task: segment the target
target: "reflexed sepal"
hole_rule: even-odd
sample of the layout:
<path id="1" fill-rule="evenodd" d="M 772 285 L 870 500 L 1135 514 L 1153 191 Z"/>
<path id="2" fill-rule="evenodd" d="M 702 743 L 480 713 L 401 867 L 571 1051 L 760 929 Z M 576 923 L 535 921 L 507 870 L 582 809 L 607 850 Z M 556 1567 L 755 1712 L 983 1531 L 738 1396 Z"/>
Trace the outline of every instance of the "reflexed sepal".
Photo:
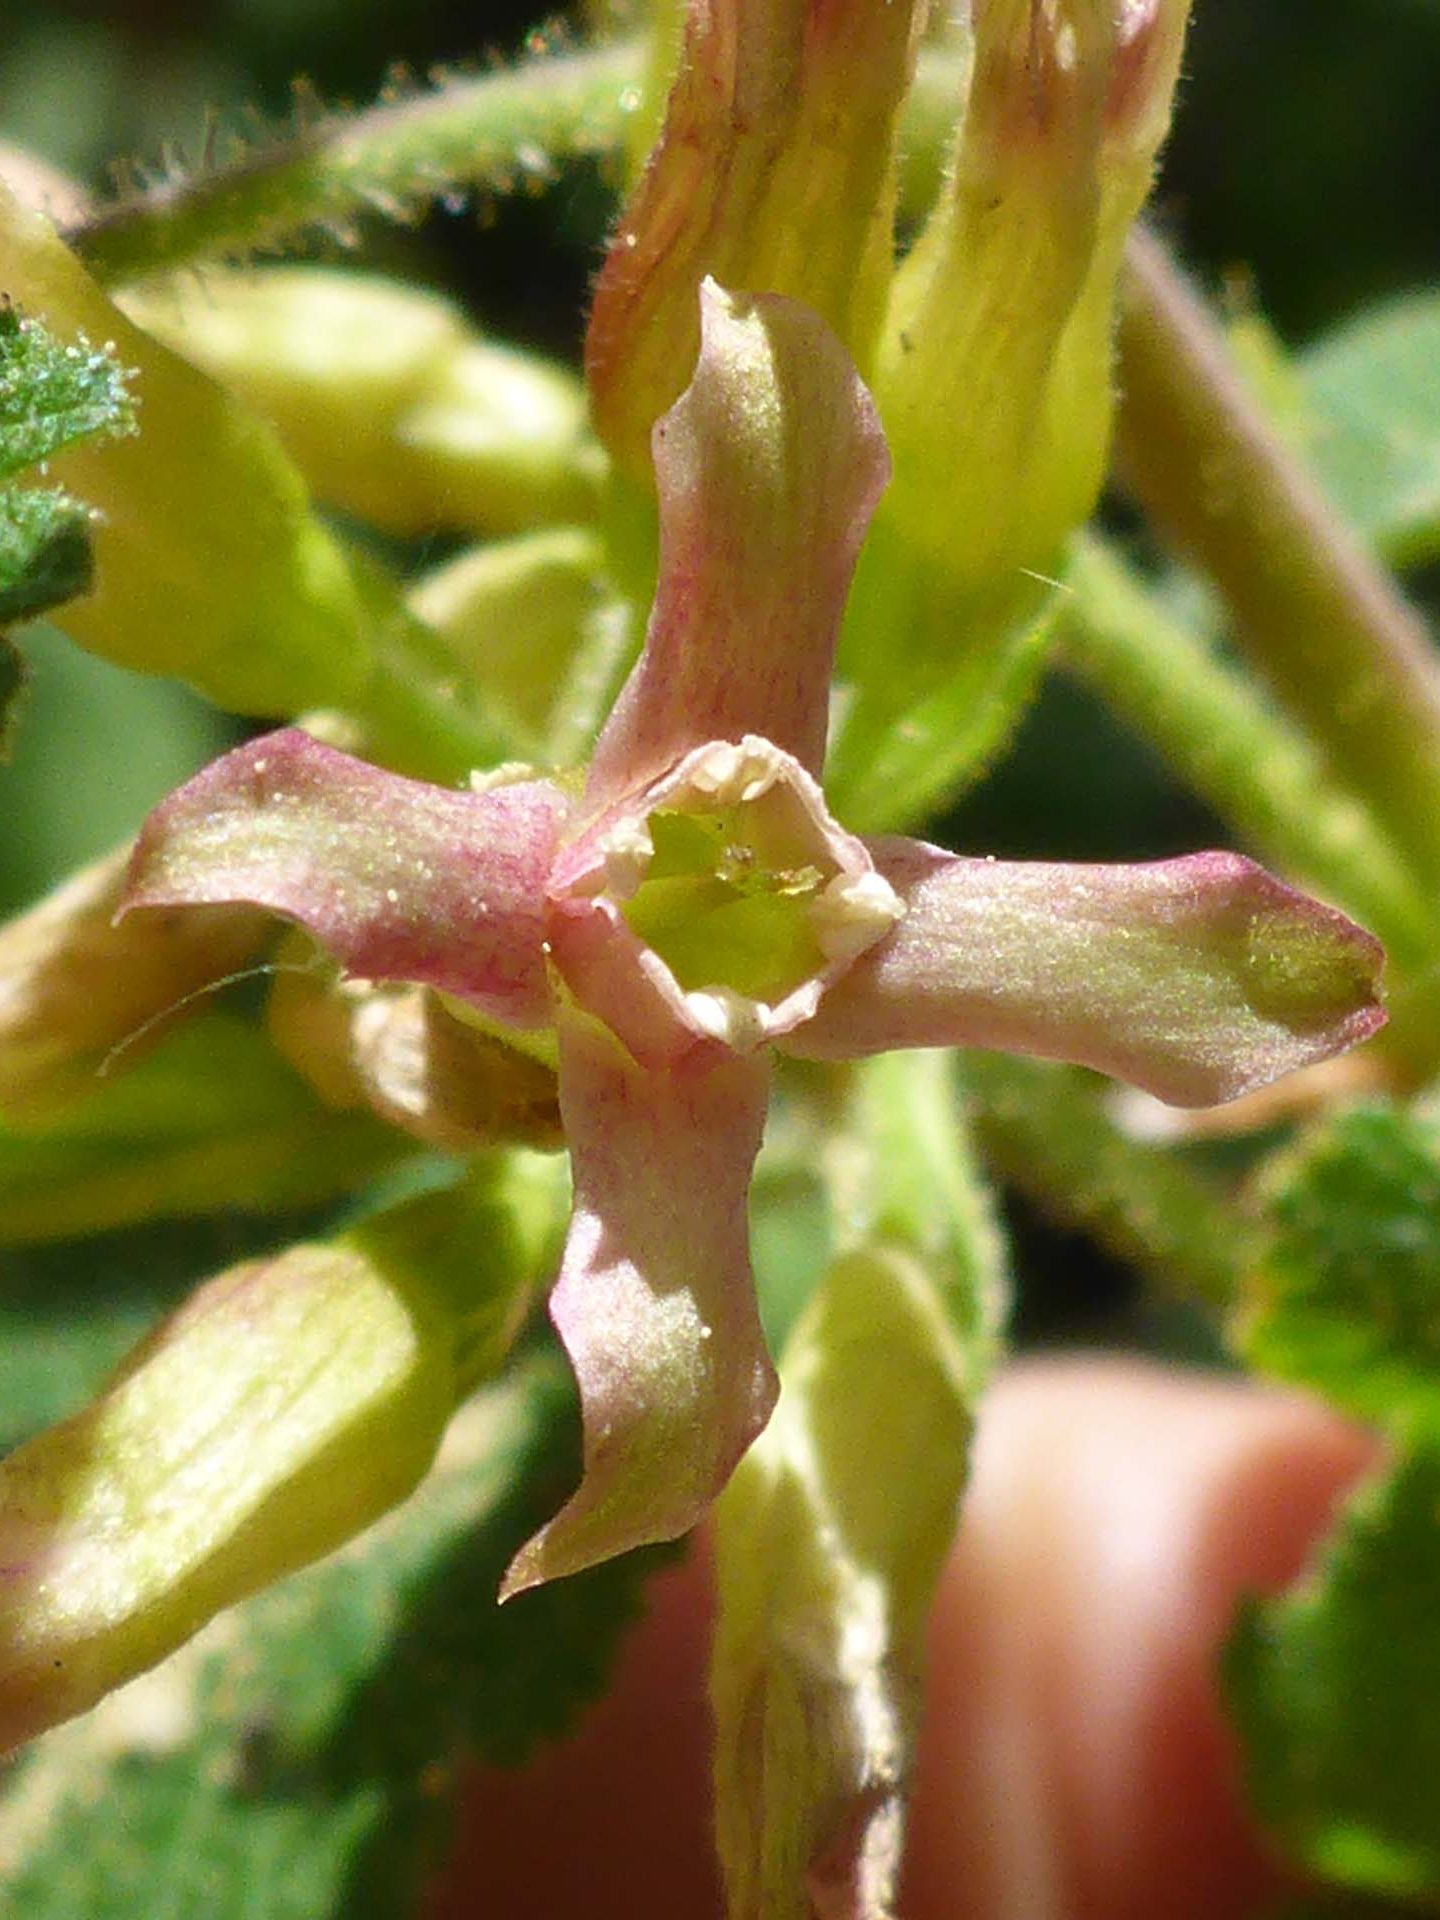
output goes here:
<path id="1" fill-rule="evenodd" d="M 543 1025 L 549 1014 L 541 927 L 544 884 L 567 803 L 557 787 L 542 781 L 493 786 L 485 792 L 461 792 L 400 778 L 329 748 L 298 730 L 287 730 L 240 747 L 208 767 L 153 812 L 140 833 L 124 910 L 240 901 L 285 915 L 306 928 L 348 970 L 364 977 L 430 984 L 472 1002 L 499 1019 L 521 1027 Z"/>
<path id="2" fill-rule="evenodd" d="M 701 742 L 760 734 L 817 774 L 823 753 L 834 646 L 860 544 L 890 469 L 874 406 L 841 342 L 813 312 L 788 298 L 735 296 L 708 281 L 699 298 L 704 340 L 691 384 L 654 432 L 661 533 L 660 575 L 644 653 L 597 745 L 588 792 L 602 802 L 636 789 Z"/>
<path id="3" fill-rule="evenodd" d="M 1239 855 L 1217 852 L 1134 866 L 1072 866 L 959 858 L 917 841 L 872 842 L 877 865 L 907 906 L 904 920 L 831 988 L 814 1020 L 783 1039 L 784 1049 L 806 1058 L 848 1058 L 905 1047 L 972 1045 L 1059 1058 L 1111 1072 L 1178 1106 L 1225 1101 L 1365 1039 L 1385 1021 L 1378 997 L 1384 950 L 1345 916 L 1295 891 Z"/>
<path id="4" fill-rule="evenodd" d="M 505 1596 L 593 1565 L 636 1546 L 678 1537 L 700 1518 L 770 1414 L 776 1386 L 760 1328 L 748 1255 L 746 1197 L 766 1106 L 768 1075 L 764 1062 L 734 1058 L 704 1074 L 676 1075 L 639 1069 L 610 1035 L 584 1015 L 566 1008 L 560 1025 L 560 1096 L 573 1167 L 575 1211 L 550 1313 L 578 1379 L 584 1425 L 583 1482 L 566 1507 L 521 1550 L 506 1576 Z"/>

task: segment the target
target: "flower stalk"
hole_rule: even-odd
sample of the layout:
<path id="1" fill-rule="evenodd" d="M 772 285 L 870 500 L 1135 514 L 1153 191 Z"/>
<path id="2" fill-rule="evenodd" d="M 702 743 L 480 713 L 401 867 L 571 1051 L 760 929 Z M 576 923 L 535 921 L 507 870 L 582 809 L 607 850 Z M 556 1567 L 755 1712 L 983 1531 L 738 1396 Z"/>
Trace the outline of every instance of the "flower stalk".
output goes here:
<path id="1" fill-rule="evenodd" d="M 1117 425 L 1116 460 L 1121 480 L 1163 532 L 1216 582 L 1231 608 L 1238 637 L 1251 659 L 1322 745 L 1342 779 L 1369 803 L 1430 894 L 1440 885 L 1440 672 L 1423 619 L 1330 507 L 1310 472 L 1275 430 L 1229 354 L 1216 324 L 1155 235 L 1139 230 L 1130 240 L 1119 343 L 1123 400 Z"/>

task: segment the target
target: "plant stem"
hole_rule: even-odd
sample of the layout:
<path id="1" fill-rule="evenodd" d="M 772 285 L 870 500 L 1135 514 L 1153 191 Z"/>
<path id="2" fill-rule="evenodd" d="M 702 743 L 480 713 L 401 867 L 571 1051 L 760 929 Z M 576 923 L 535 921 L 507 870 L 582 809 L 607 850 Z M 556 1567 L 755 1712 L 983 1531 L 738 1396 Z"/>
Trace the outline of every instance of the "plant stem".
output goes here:
<path id="1" fill-rule="evenodd" d="M 1440 933 L 1440 917 L 1366 806 L 1337 785 L 1319 750 L 1252 682 L 1181 622 L 1134 575 L 1105 541 L 1085 534 L 1076 541 L 1066 579 L 1071 591 L 1057 614 L 1058 641 L 1066 662 L 1121 718 L 1158 748 L 1189 786 L 1230 823 L 1253 849 L 1295 877 L 1307 880 L 1379 933 L 1396 962 L 1409 969 L 1428 964 Z"/>
<path id="2" fill-rule="evenodd" d="M 973 1096 L 975 1131 L 986 1156 L 1000 1174 L 1052 1216 L 1081 1229 L 1174 1292 L 1222 1307 L 1231 1302 L 1253 1250 L 1245 1222 L 1214 1184 L 1167 1149 L 1131 1139 L 1109 1115 L 1110 1090 L 1080 1071 L 997 1054 L 975 1053 L 966 1057 L 965 1076 Z"/>
<path id="3" fill-rule="evenodd" d="M 103 284 L 132 280 L 238 252 L 282 248 L 312 227 L 346 228 L 363 214 L 407 215 L 454 188 L 503 193 L 526 181 L 543 180 L 556 163 L 571 156 L 612 154 L 628 144 L 631 125 L 644 113 L 643 88 L 651 56 L 643 38 L 548 54 L 472 78 L 451 78 L 433 91 L 351 115 L 336 114 L 292 137 L 281 137 L 185 178 L 156 183 L 97 210 L 65 235 Z M 901 200 L 908 211 L 928 203 L 938 186 L 944 150 L 963 101 L 964 62 L 954 50 L 930 49 L 922 57 L 905 111 Z"/>
<path id="4" fill-rule="evenodd" d="M 444 80 L 433 90 L 381 104 L 357 115 L 329 114 L 313 126 L 186 179 L 158 183 L 94 214 L 65 236 L 99 280 L 107 284 L 192 265 L 201 259 L 282 246 L 310 227 L 345 229 L 366 212 L 402 218 L 455 189 L 501 193 L 549 179 L 559 158 L 613 150 L 623 135 L 641 66 L 638 44 L 620 44 L 549 54 L 475 77 Z"/>
<path id="5" fill-rule="evenodd" d="M 1308 470 L 1275 430 L 1230 355 L 1218 325 L 1153 235 L 1137 229 L 1128 249 L 1120 338 L 1122 401 L 1117 421 L 1116 452 L 1119 477 L 1158 527 L 1211 576 L 1229 603 L 1239 639 L 1254 662 L 1321 743 L 1345 781 L 1366 799 L 1427 890 L 1440 886 L 1440 676 L 1424 623 L 1331 508 Z"/>

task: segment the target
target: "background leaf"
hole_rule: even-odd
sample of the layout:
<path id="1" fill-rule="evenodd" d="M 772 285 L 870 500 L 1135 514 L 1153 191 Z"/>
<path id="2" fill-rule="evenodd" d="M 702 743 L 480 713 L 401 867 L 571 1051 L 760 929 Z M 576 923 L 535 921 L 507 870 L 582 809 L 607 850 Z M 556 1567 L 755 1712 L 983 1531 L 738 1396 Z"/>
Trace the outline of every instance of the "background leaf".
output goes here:
<path id="1" fill-rule="evenodd" d="M 1440 361 L 1440 295 L 1427 292 L 1385 302 L 1334 330 L 1303 355 L 1299 363 L 1316 418 L 1308 449 L 1320 476 L 1346 517 L 1395 564 L 1415 565 L 1440 555 L 1440 386 L 1435 370 Z"/>
<path id="2" fill-rule="evenodd" d="M 1432 1110 L 1373 1106 L 1352 1110 L 1317 1128 L 1268 1170 L 1262 1190 L 1272 1237 L 1246 1282 L 1235 1338 L 1249 1362 L 1276 1377 L 1313 1388 L 1360 1417 L 1397 1425 L 1409 1436 L 1440 1445 L 1440 1117 Z"/>
<path id="3" fill-rule="evenodd" d="M 1440 1720 L 1427 1708 L 1440 1691 L 1440 1560 L 1435 1517 L 1440 1507 L 1440 1458 L 1426 1450 L 1409 1456 L 1356 1497 L 1318 1571 L 1285 1597 L 1252 1606 L 1244 1613 L 1226 1658 L 1231 1705 L 1246 1742 L 1249 1790 L 1261 1815 L 1305 1868 L 1359 1889 L 1396 1896 L 1440 1896 Z"/>

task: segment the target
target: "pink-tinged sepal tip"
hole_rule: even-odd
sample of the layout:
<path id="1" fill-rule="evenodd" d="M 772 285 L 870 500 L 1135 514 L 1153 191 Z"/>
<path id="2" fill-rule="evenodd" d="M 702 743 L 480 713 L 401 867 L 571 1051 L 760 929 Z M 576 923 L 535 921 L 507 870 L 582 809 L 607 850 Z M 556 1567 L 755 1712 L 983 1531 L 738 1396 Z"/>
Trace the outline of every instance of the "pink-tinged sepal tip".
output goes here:
<path id="1" fill-rule="evenodd" d="M 747 1194 L 768 1100 L 768 1067 L 763 1059 L 731 1058 L 707 1074 L 683 1076 L 645 1071 L 595 1020 L 568 1008 L 560 1019 L 560 1100 L 574 1168 L 575 1210 L 550 1314 L 575 1371 L 583 1413 L 583 1479 L 573 1499 L 518 1553 L 506 1576 L 502 1598 L 590 1566 L 637 1546 L 677 1538 L 700 1519 L 770 1415 L 778 1388 L 760 1327 L 748 1254 Z"/>
<path id="2" fill-rule="evenodd" d="M 847 1058 L 905 1047 L 980 1046 L 1067 1060 L 1125 1079 L 1175 1106 L 1201 1106 L 1227 1101 L 1364 1040 L 1385 1022 L 1378 995 L 1384 955 L 1379 943 L 1342 914 L 1303 895 L 1241 856 L 1221 851 L 1132 866 L 1089 866 L 965 859 L 917 842 L 891 838 L 871 844 L 877 866 L 906 906 L 905 918 L 836 984 L 813 1021 L 784 1040 L 786 1050 L 809 1058 Z"/>
<path id="3" fill-rule="evenodd" d="M 659 578 L 644 651 L 597 743 L 586 795 L 600 807 L 658 777 L 700 742 L 761 735 L 818 774 L 824 752 L 830 683 L 837 636 L 859 548 L 891 469 L 874 403 L 840 343 L 815 312 L 774 295 L 732 295 L 708 280 L 701 291 L 702 345 L 693 380 L 653 432 L 661 542 Z"/>
<path id="4" fill-rule="evenodd" d="M 243 901 L 302 924 L 348 971 L 368 979 L 410 981 L 450 992 L 510 1026 L 536 1027 L 551 1017 L 543 937 L 543 894 L 568 802 L 549 781 L 529 781 L 467 793 L 391 775 L 290 728 L 248 743 L 211 764 L 152 812 L 139 837 L 123 909 Z"/>

